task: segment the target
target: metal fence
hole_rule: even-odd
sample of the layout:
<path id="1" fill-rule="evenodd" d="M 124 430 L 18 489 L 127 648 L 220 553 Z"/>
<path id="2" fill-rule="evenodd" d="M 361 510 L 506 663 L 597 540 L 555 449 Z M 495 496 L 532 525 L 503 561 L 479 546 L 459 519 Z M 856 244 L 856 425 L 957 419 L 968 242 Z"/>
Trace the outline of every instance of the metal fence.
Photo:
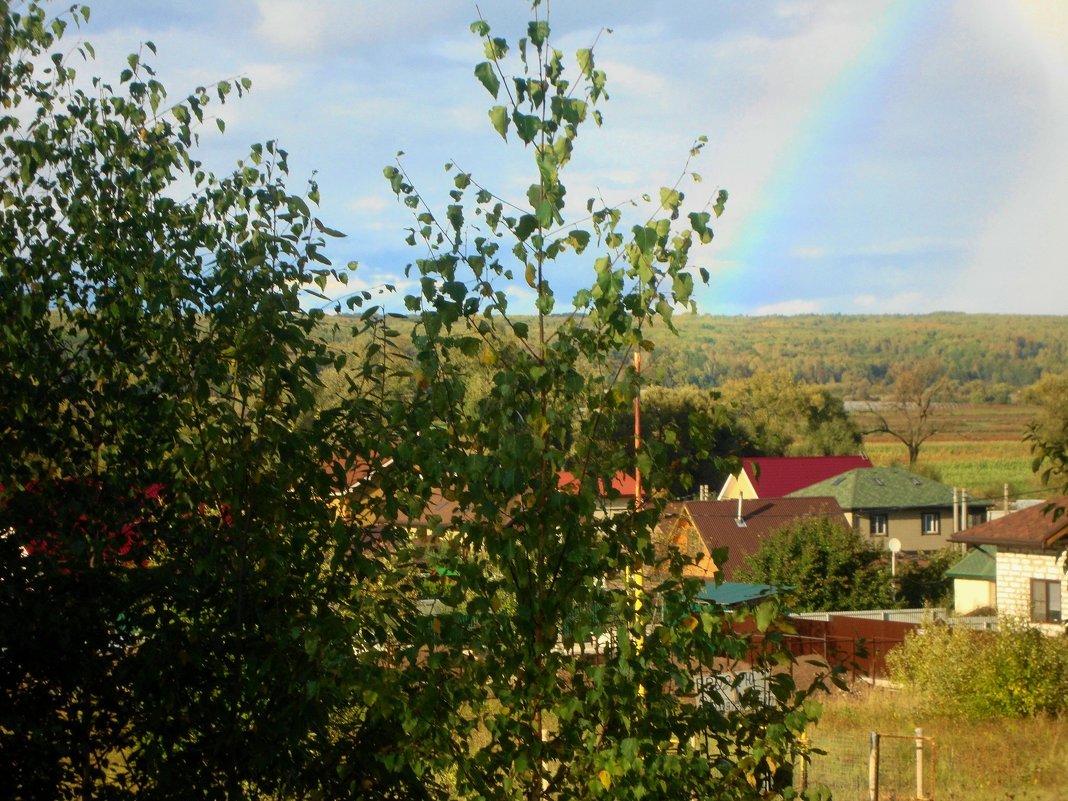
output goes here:
<path id="1" fill-rule="evenodd" d="M 807 761 L 800 760 L 795 768 L 795 785 L 800 789 L 827 787 L 837 801 L 935 801 L 937 792 L 935 777 L 937 750 L 934 740 L 923 735 L 922 728 L 910 734 L 898 734 L 871 732 L 867 738 L 843 733 L 826 735 L 817 734 L 811 744 Z"/>

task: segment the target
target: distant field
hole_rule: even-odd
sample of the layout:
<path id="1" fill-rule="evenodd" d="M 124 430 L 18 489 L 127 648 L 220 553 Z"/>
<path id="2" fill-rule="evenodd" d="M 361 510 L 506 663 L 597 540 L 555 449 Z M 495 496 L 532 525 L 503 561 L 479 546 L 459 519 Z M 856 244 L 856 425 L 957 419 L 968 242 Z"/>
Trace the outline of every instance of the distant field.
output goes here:
<path id="1" fill-rule="evenodd" d="M 944 409 L 945 432 L 934 435 L 923 447 L 917 469 L 948 485 L 965 488 L 974 497 L 1003 498 L 1003 486 L 1008 483 L 1010 496 L 1026 495 L 1041 490 L 1041 485 L 1031 468 L 1031 455 L 1029 445 L 1023 441 L 1027 425 L 1036 413 L 1035 407 L 1019 404 L 1006 405 L 984 404 L 957 404 Z M 865 437 L 865 452 L 876 465 L 907 465 L 907 452 L 900 442 L 885 433 Z M 862 428 L 870 421 L 862 411 L 855 415 Z"/>

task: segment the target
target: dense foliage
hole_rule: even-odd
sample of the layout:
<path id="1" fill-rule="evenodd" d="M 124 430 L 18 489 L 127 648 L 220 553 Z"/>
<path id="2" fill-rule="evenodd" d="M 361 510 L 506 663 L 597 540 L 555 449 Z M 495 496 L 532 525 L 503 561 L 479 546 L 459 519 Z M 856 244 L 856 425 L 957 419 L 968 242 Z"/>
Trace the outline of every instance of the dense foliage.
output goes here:
<path id="1" fill-rule="evenodd" d="M 0 740 L 7 786 L 13 798 L 764 798 L 788 795 L 793 746 L 816 711 L 785 671 L 770 678 L 771 696 L 720 704 L 735 679 L 721 669 L 749 656 L 762 671 L 790 660 L 772 628 L 773 602 L 754 610 L 762 647 L 732 632 L 732 615 L 717 607 L 698 609 L 679 554 L 658 586 L 641 582 L 665 482 L 653 447 L 634 454 L 602 434 L 641 391 L 630 354 L 652 347 L 645 333 L 653 322 L 670 329 L 675 307 L 692 305 L 691 244 L 709 241 L 727 195 L 687 212 L 680 186 L 666 187 L 636 223 L 591 201 L 580 214 L 589 228 L 566 224 L 563 172 L 582 123 L 599 120 L 606 78 L 586 48 L 567 71 L 544 18 L 535 18 L 514 50 L 481 19 L 472 26 L 487 54 L 474 73 L 496 100 L 490 124 L 531 152 L 533 181 L 525 198 L 508 204 L 454 165 L 455 191 L 438 214 L 399 165 L 385 169 L 393 190 L 413 211 L 419 293 L 405 299 L 413 323 L 403 347 L 369 294 L 355 295 L 341 335 L 358 341 L 344 352 L 320 337 L 322 314 L 301 310 L 300 297 L 336 277 L 323 252 L 323 237 L 337 234 L 313 215 L 318 190 L 289 193 L 285 152 L 272 142 L 256 145 L 231 175 L 213 176 L 195 157 L 206 106 L 248 88 L 223 82 L 172 105 L 149 65 L 134 54 L 116 82 L 81 82 L 70 63 L 93 55 L 90 46 L 60 47 L 66 25 L 89 18 L 82 8 L 54 21 L 31 3 L 4 18 L 0 132 L 0 285 L 2 400 L 0 467 L 0 685 L 5 701 Z M 621 515 L 603 515 L 602 489 L 637 460 L 647 493 Z M 591 259 L 591 286 L 572 299 L 556 299 L 551 279 L 565 253 Z M 512 318 L 503 289 L 515 272 L 536 291 L 539 316 L 532 324 Z M 471 360 L 485 367 L 478 392 L 468 393 Z M 573 314 L 547 325 L 557 303 L 570 303 Z M 516 76 L 504 74 L 508 54 L 518 55 Z M 694 703 L 702 673 L 706 703 Z"/>
<path id="2" fill-rule="evenodd" d="M 785 368 L 757 372 L 748 378 L 728 380 L 720 389 L 724 403 L 737 419 L 744 439 L 745 455 L 785 456 L 790 455 L 853 455 L 859 452 L 861 445 L 861 434 L 846 410 L 843 401 L 829 392 L 798 380 Z"/>
<path id="3" fill-rule="evenodd" d="M 1003 618 L 996 632 L 974 632 L 962 626 L 931 625 L 907 637 L 904 644 L 887 654 L 887 664 L 892 679 L 906 686 L 920 701 L 925 713 L 972 718 L 1022 717 L 1041 715 L 1061 715 L 1068 711 L 1068 639 L 1048 636 L 1025 624 Z"/>
<path id="4" fill-rule="evenodd" d="M 6 785 L 14 798 L 124 796 L 233 798 L 340 793 L 358 778 L 378 787 L 382 756 L 396 746 L 394 711 L 362 702 L 397 680 L 352 647 L 386 637 L 397 585 L 381 558 L 389 532 L 364 549 L 366 534 L 331 508 L 330 498 L 345 486 L 346 466 L 362 453 L 352 434 L 379 422 L 360 402 L 319 415 L 312 393 L 319 371 L 338 360 L 312 333 L 321 316 L 300 310 L 302 288 L 334 274 L 320 264 L 325 226 L 311 213 L 318 191 L 292 195 L 286 188 L 286 153 L 272 143 L 257 145 L 231 175 L 213 176 L 195 158 L 198 133 L 206 108 L 248 88 L 224 82 L 172 103 L 148 64 L 135 54 L 114 84 L 75 75 L 92 46 L 58 47 L 66 26 L 89 19 L 81 7 L 53 20 L 32 3 L 3 17 L 0 249 L 1 382 L 0 457 L 0 633 L 4 714 L 0 735 Z M 390 773 L 389 786 L 402 789 L 411 776 L 406 767 Z"/>
<path id="5" fill-rule="evenodd" d="M 1029 427 L 1027 438 L 1031 445 L 1034 456 L 1033 468 L 1041 477 L 1044 484 L 1048 484 L 1068 493 L 1068 374 L 1048 374 L 1033 386 L 1028 395 L 1028 400 L 1039 407 L 1038 415 Z"/>
<path id="6" fill-rule="evenodd" d="M 765 539 L 756 552 L 747 556 L 745 564 L 736 574 L 740 580 L 790 587 L 791 606 L 797 611 L 832 611 L 885 608 L 898 606 L 889 567 L 879 552 L 866 542 L 859 533 L 841 523 L 822 517 L 811 517 L 786 525 Z"/>

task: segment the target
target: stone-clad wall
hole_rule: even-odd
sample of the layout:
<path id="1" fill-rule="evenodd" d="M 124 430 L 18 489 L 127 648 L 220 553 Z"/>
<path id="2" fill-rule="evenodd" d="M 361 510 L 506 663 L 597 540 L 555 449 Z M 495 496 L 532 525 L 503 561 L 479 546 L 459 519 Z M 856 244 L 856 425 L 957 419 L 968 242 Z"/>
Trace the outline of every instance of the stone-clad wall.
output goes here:
<path id="1" fill-rule="evenodd" d="M 997 608 L 999 613 L 1029 621 L 1031 616 L 1031 579 L 1059 580 L 1061 584 L 1061 601 L 1062 615 L 1068 612 L 1068 582 L 1064 570 L 1064 551 L 1047 551 L 1016 546 L 1011 551 L 1005 546 L 999 546 L 996 559 L 996 584 Z M 1041 628 L 1052 633 L 1058 633 L 1064 630 L 1064 623 L 1058 624 L 1042 624 Z"/>

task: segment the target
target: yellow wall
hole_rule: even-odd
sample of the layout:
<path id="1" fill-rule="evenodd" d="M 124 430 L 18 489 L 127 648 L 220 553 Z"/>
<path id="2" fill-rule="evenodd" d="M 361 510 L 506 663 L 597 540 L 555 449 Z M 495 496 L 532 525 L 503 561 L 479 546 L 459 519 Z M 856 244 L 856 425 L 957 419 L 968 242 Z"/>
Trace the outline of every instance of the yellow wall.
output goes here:
<path id="1" fill-rule="evenodd" d="M 994 608 L 996 604 L 996 582 L 976 579 L 964 579 L 956 578 L 954 582 L 954 611 L 958 614 L 966 614 L 980 608 Z"/>
<path id="2" fill-rule="evenodd" d="M 736 476 L 731 476 L 726 480 L 722 489 L 717 497 L 718 500 L 735 500 L 741 497 L 744 499 L 754 499 L 758 498 L 757 493 L 748 476 L 743 470 Z"/>

